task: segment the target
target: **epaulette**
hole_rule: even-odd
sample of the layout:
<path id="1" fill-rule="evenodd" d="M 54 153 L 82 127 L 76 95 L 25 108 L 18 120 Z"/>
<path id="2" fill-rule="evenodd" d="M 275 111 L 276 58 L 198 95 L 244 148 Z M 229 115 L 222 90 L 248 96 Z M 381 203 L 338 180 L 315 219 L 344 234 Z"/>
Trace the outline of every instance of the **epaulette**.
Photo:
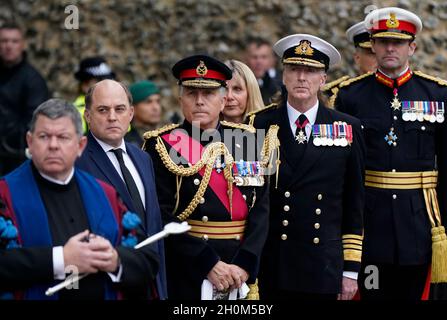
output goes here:
<path id="1" fill-rule="evenodd" d="M 144 139 L 147 140 L 154 137 L 157 137 L 163 133 L 174 129 L 180 126 L 179 124 L 169 124 L 157 129 L 145 132 L 143 135 Z"/>
<path id="2" fill-rule="evenodd" d="M 332 88 L 337 86 L 341 83 L 349 79 L 350 77 L 347 75 L 344 76 L 339 78 L 326 84 L 322 87 L 322 88 L 323 93 L 325 91 L 331 90 Z"/>
<path id="3" fill-rule="evenodd" d="M 247 117 L 249 117 L 258 113 L 260 113 L 268 110 L 278 106 L 278 104 L 277 103 L 274 103 L 270 104 L 260 109 L 253 111 L 249 112 L 247 115 Z"/>
<path id="4" fill-rule="evenodd" d="M 341 83 L 340 83 L 339 87 L 341 88 L 352 84 L 353 83 L 365 78 L 374 74 L 374 72 L 367 72 L 367 73 L 360 75 L 360 76 L 349 79 Z"/>
<path id="5" fill-rule="evenodd" d="M 439 84 L 440 85 L 447 86 L 447 81 L 441 78 L 429 75 L 424 73 L 420 71 L 414 71 L 413 73 L 418 76 L 422 78 L 430 80 Z"/>
<path id="6" fill-rule="evenodd" d="M 253 126 L 254 120 L 257 114 L 260 113 L 264 112 L 271 109 L 278 107 L 278 105 L 277 103 L 273 103 L 269 105 L 268 105 L 263 108 L 253 111 L 247 114 L 247 118 L 249 118 L 249 125 L 252 126 Z"/>
<path id="7" fill-rule="evenodd" d="M 235 129 L 239 129 L 248 131 L 255 134 L 256 130 L 252 125 L 239 123 L 229 122 L 224 120 L 219 122 L 224 126 L 230 127 Z"/>

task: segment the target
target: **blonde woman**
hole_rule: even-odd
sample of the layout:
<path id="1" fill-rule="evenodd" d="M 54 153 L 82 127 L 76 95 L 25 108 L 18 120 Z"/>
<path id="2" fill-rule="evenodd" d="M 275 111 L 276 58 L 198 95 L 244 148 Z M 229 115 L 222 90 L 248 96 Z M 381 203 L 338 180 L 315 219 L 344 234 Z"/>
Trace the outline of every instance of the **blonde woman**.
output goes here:
<path id="1" fill-rule="evenodd" d="M 246 115 L 250 112 L 260 109 L 264 106 L 260 90 L 256 79 L 250 68 L 245 64 L 237 60 L 230 60 L 225 62 L 232 72 L 232 79 L 227 82 L 227 101 L 222 114 L 224 120 L 236 123 L 244 123 L 246 119 Z"/>

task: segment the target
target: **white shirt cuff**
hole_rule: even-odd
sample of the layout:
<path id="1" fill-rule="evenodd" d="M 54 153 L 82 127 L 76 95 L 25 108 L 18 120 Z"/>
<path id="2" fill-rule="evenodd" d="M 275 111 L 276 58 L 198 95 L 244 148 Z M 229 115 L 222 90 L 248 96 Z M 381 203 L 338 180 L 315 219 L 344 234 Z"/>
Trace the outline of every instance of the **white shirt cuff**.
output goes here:
<path id="1" fill-rule="evenodd" d="M 53 247 L 52 251 L 53 265 L 53 271 L 54 279 L 57 280 L 64 280 L 66 276 L 65 275 L 65 268 L 63 250 L 63 246 L 56 246 L 58 247 Z"/>
<path id="2" fill-rule="evenodd" d="M 357 280 L 358 278 L 358 272 L 347 271 L 343 271 L 343 277 L 349 278 L 350 279 Z"/>
<path id="3" fill-rule="evenodd" d="M 120 282 L 122 274 L 123 268 L 121 263 L 119 266 L 118 272 L 116 274 L 114 273 L 108 273 L 109 276 L 113 283 L 114 282 Z"/>

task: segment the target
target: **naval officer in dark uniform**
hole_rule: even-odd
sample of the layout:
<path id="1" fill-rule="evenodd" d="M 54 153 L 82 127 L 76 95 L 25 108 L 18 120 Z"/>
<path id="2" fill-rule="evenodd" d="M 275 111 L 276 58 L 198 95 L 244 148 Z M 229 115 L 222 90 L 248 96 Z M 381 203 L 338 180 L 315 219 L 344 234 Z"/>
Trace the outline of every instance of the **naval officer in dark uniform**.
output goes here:
<path id="1" fill-rule="evenodd" d="M 157 130 L 146 132 L 144 149 L 150 154 L 154 163 L 160 207 L 164 221 L 186 221 L 193 227 L 188 234 L 170 237 L 166 243 L 168 294 L 170 299 L 192 299 L 197 300 L 201 298 L 201 287 L 207 279 L 213 286 L 219 296 L 230 290 L 243 287 L 243 283 L 251 284 L 248 298 L 257 298 L 256 280 L 261 252 L 267 235 L 268 225 L 268 188 L 262 173 L 267 164 L 256 160 L 256 150 L 251 150 L 248 145 L 255 146 L 255 129 L 251 126 L 223 121 L 219 122 L 219 115 L 225 106 L 226 96 L 226 81 L 232 77 L 231 71 L 226 65 L 211 57 L 202 55 L 196 55 L 184 59 L 175 64 L 172 70 L 179 83 L 180 94 L 179 101 L 185 120 L 182 125 L 168 125 Z"/>
<path id="2" fill-rule="evenodd" d="M 332 45 L 317 37 L 305 34 L 297 34 L 283 38 L 275 44 L 274 49 L 284 62 L 283 79 L 286 89 L 283 93 L 283 101 L 278 105 L 272 105 L 250 115 L 250 122 L 257 128 L 268 128 L 273 125 L 279 125 L 280 153 L 278 171 L 270 180 L 270 225 L 269 234 L 262 257 L 259 278 L 261 299 L 352 299 L 357 289 L 357 278 L 361 260 L 363 224 L 362 220 L 364 188 L 363 169 L 364 150 L 359 121 L 351 116 L 326 108 L 318 97 L 321 88 L 325 83 L 328 67 L 340 61 L 340 54 Z"/>
<path id="3" fill-rule="evenodd" d="M 361 119 L 367 151 L 366 164 L 366 183 L 365 236 L 363 256 L 363 268 L 370 266 L 378 268 L 378 282 L 374 283 L 371 278 L 367 278 L 371 271 L 362 272 L 361 299 L 420 299 L 423 293 L 429 267 L 432 262 L 432 282 L 445 282 L 447 276 L 445 266 L 445 254 L 440 253 L 439 248 L 445 248 L 445 241 L 439 241 L 445 235 L 441 223 L 445 210 L 446 191 L 445 187 L 447 140 L 444 118 L 445 103 L 447 99 L 447 82 L 413 70 L 409 66 L 409 60 L 416 48 L 415 36 L 423 28 L 420 18 L 408 11 L 398 8 L 383 8 L 369 14 L 364 21 L 371 34 L 372 49 L 377 56 L 378 70 L 347 81 L 341 84 L 335 103 L 338 109 Z M 433 234 L 433 260 L 432 253 L 431 229 Z"/>

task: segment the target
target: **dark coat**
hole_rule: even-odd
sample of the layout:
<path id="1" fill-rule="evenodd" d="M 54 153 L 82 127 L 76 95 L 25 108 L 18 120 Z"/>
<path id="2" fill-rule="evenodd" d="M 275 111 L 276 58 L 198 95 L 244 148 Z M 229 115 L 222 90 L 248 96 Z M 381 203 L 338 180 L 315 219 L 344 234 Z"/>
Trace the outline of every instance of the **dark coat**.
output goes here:
<path id="1" fill-rule="evenodd" d="M 121 178 L 113 165 L 101 147 L 90 132 L 88 135 L 88 144 L 82 155 L 76 162 L 76 166 L 88 172 L 97 178 L 111 184 L 117 191 L 127 208 L 131 211 L 136 212 L 125 183 Z M 140 176 L 145 189 L 146 226 L 147 235 L 152 235 L 162 230 L 162 226 L 160 212 L 155 184 L 155 177 L 151 158 L 143 151 L 131 144 L 126 142 L 126 149 Z M 157 277 L 157 288 L 159 297 L 164 300 L 167 296 L 166 289 L 166 279 L 164 263 L 164 241 L 160 240 L 155 244 L 150 247 L 160 255 L 160 265 L 159 274 Z"/>
<path id="2" fill-rule="evenodd" d="M 265 185 L 261 187 L 238 187 L 245 198 L 249 209 L 248 220 L 243 239 L 210 239 L 206 240 L 186 234 L 169 237 L 166 242 L 166 250 L 168 285 L 169 297 L 173 299 L 190 299 L 199 300 L 202 282 L 210 271 L 219 260 L 237 265 L 249 273 L 249 282 L 254 283 L 258 271 L 260 255 L 267 235 L 268 225 L 268 189 Z M 156 137 L 146 140 L 145 149 L 153 159 L 156 176 L 158 197 L 164 222 L 179 221 L 177 217 L 189 204 L 198 190 L 198 182 L 203 180 L 199 173 L 188 177 L 183 177 L 181 184 L 178 209 L 174 212 L 176 200 L 176 175 L 167 170 L 161 159 L 159 154 L 155 149 Z M 232 216 L 213 190 L 208 186 L 203 197 L 205 201 L 198 205 L 188 219 L 201 220 L 206 217 L 209 222 L 232 221 Z M 178 129 L 184 129 L 190 136 L 192 128 L 190 124 L 186 122 Z M 169 144 L 163 141 L 169 154 L 180 156 Z M 233 156 L 237 160 L 235 156 L 236 148 L 231 148 Z M 237 206 L 232 210 L 238 210 Z"/>
<path id="3" fill-rule="evenodd" d="M 360 267 L 359 259 L 361 254 L 361 239 L 363 224 L 364 186 L 363 170 L 364 147 L 360 129 L 360 124 L 357 119 L 327 108 L 320 102 L 315 124 L 331 124 L 335 121 L 343 121 L 353 126 L 353 143 L 346 147 L 315 147 L 311 137 L 303 154 L 299 154 L 298 145 L 290 128 L 286 105 L 274 106 L 258 113 L 254 120 L 255 127 L 268 129 L 271 125 L 279 125 L 280 161 L 278 185 L 276 189 L 276 179 L 272 175 L 270 183 L 270 230 L 263 254 L 259 279 L 261 296 L 270 297 L 268 293 L 277 290 L 323 294 L 335 294 L 340 292 L 343 271 L 359 271 Z M 352 249 L 342 243 L 342 236 L 359 239 L 355 259 L 351 257 Z"/>
<path id="4" fill-rule="evenodd" d="M 439 171 L 439 183 L 437 191 L 442 217 L 445 224 L 447 192 L 446 186 L 447 176 L 447 127 L 445 122 L 441 124 L 425 121 L 403 122 L 401 110 L 394 111 L 389 105 L 393 99 L 393 89 L 379 82 L 373 74 L 353 81 L 349 84 L 341 87 L 335 102 L 337 109 L 360 119 L 366 146 L 366 169 L 377 171 L 395 171 L 399 172 L 430 171 L 437 167 Z M 367 187 L 366 192 L 364 260 L 375 263 L 393 263 L 401 265 L 428 264 L 431 259 L 431 233 L 422 190 L 409 190 L 379 189 Z M 398 87 L 398 96 L 400 101 L 447 101 L 447 83 L 434 81 L 414 73 L 410 80 Z M 389 146 L 384 139 L 392 126 L 397 136 L 397 146 Z"/>

